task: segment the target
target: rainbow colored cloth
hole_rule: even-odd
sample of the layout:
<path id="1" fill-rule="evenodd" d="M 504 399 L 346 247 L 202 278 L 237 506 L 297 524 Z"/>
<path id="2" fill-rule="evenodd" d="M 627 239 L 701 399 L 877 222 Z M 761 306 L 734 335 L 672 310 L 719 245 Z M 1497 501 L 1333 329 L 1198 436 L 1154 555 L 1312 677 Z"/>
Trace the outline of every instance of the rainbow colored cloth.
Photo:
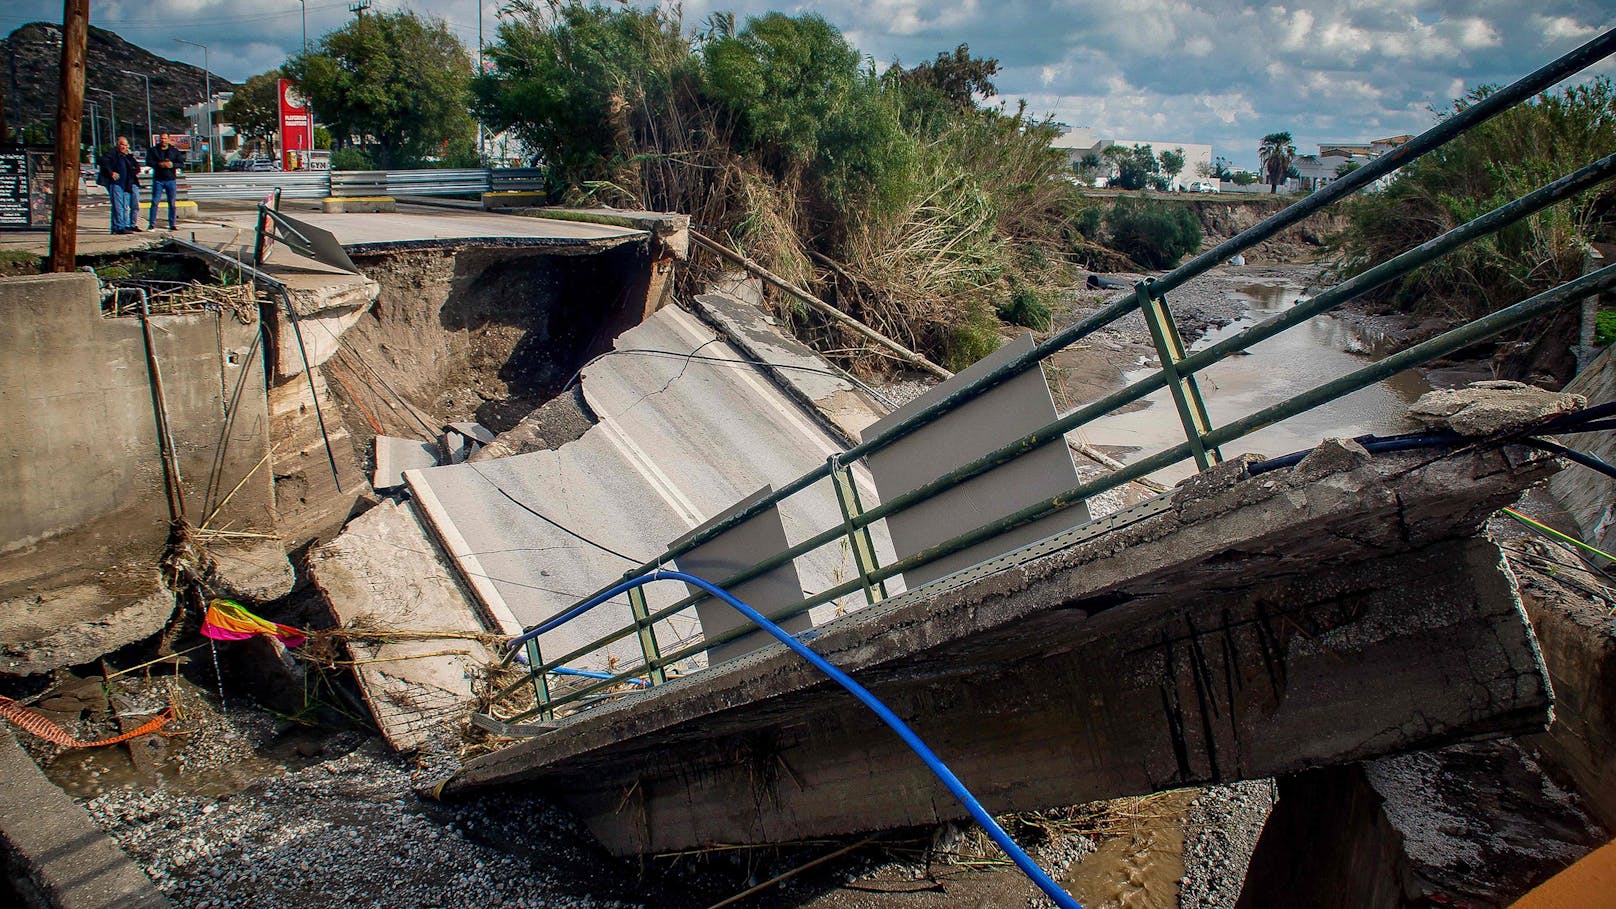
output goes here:
<path id="1" fill-rule="evenodd" d="M 255 615 L 234 601 L 216 598 L 210 601 L 200 630 L 202 635 L 217 640 L 242 640 L 261 634 L 273 635 L 288 647 L 297 647 L 305 642 L 306 636 L 295 628 L 267 620 Z"/>

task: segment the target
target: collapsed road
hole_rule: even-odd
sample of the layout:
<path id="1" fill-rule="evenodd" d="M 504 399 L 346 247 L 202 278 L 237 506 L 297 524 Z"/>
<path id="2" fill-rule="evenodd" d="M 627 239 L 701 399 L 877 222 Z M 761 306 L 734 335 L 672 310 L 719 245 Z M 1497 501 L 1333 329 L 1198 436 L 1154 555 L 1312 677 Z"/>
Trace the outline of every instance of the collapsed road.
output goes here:
<path id="1" fill-rule="evenodd" d="M 347 821 L 264 811 L 274 786 L 225 807 L 237 827 L 285 825 L 263 842 L 284 882 L 249 877 L 261 904 L 295 904 L 324 893 L 410 906 L 461 888 L 480 906 L 514 879 L 546 898 L 647 899 L 630 884 L 591 884 L 607 864 L 547 802 L 565 805 L 612 854 L 658 854 L 946 824 L 961 812 L 897 743 L 781 648 L 751 637 L 709 603 L 651 620 L 597 648 L 591 642 L 676 605 L 684 591 L 661 589 L 543 639 L 528 666 L 586 651 L 560 668 L 610 677 L 592 694 L 557 673 L 537 692 L 501 644 L 673 546 L 678 564 L 718 578 L 839 526 L 844 535 L 745 582 L 747 598 L 777 610 L 819 591 L 847 589 L 801 611 L 787 626 L 905 715 L 997 811 L 1037 811 L 1194 785 L 1254 781 L 1541 732 L 1551 723 L 1552 676 L 1508 562 L 1483 533 L 1489 516 L 1562 466 L 1519 442 L 1584 401 L 1510 386 L 1423 402 L 1444 447 L 1376 455 L 1353 442 L 1327 442 L 1293 465 L 1231 455 L 1174 490 L 1116 511 L 1078 501 L 960 549 L 952 568 L 913 563 L 962 531 L 1090 481 L 1064 445 L 1042 446 L 1030 474 L 985 473 L 948 489 L 959 523 L 854 520 L 1058 417 L 1038 370 L 912 435 L 912 447 L 847 465 L 845 485 L 811 485 L 770 511 L 758 502 L 1032 348 L 1027 340 L 901 409 L 779 331 L 765 311 L 729 294 L 673 299 L 671 267 L 685 255 L 680 218 L 618 212 L 607 225 L 488 216 L 386 228 L 384 240 L 345 238 L 366 216 L 296 215 L 342 238 L 359 275 L 277 250 L 264 267 L 298 289 L 289 305 L 158 313 L 146 321 L 103 313 L 129 292 L 82 274 L 5 284 L 13 332 L 71 317 L 55 334 L 93 350 L 67 353 L 40 343 L 44 328 L 0 340 L 46 353 L 3 384 L 22 421 L 46 399 L 138 418 L 37 422 L 11 460 L 54 523 L 8 528 L 7 657 L 16 676 L 79 666 L 161 629 L 176 609 L 160 562 L 176 525 L 204 588 L 307 626 L 339 649 L 328 663 L 358 675 L 359 709 L 418 766 L 370 776 L 374 745 L 293 767 L 285 800 L 295 813 L 320 812 L 322 786 L 369 806 Z M 294 856 L 296 838 L 352 829 L 351 848 L 321 838 L 339 866 L 367 853 L 363 838 L 408 816 L 408 829 L 437 840 L 435 817 L 490 830 L 490 841 L 568 842 L 568 868 L 546 878 L 532 854 L 482 853 L 492 870 L 426 871 L 419 850 L 346 884 L 323 882 Z M 183 861 L 162 854 L 165 824 L 190 812 L 215 816 L 205 795 L 163 795 L 148 813 L 117 793 L 97 795 L 91 809 L 182 902 L 224 901 L 237 871 L 187 870 L 188 861 L 246 862 L 263 851 L 187 838 Z M 251 669 L 266 700 L 271 675 L 316 684 L 273 639 L 219 647 L 219 659 Z M 185 255 L 223 273 L 244 257 L 235 219 Z M 63 464 L 86 473 L 75 485 L 118 493 L 63 515 Z M 58 605 L 52 550 L 75 553 L 76 614 Z M 1055 840 L 1036 856 L 1063 874 L 1088 851 Z M 46 363 L 62 356 L 111 368 L 63 376 Z M 418 807 L 409 785 L 449 797 L 444 807 Z M 56 692 L 59 720 L 94 724 Z M 1564 865 L 1598 840 L 1596 833 L 1553 855 Z M 528 819 L 492 809 L 498 803 L 535 806 Z M 149 424 L 155 409 L 174 425 L 173 439 Z M 728 537 L 724 518 L 759 508 Z M 530 699 L 514 706 L 489 696 L 498 689 Z M 1603 734 L 1587 722 L 1571 738 Z"/>

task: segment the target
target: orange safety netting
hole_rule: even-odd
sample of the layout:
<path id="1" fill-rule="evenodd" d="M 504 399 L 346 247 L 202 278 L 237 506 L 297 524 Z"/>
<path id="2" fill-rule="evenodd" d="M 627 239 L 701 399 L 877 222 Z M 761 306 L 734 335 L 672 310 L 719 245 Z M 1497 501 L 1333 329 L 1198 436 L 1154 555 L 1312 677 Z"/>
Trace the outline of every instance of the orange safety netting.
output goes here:
<path id="1" fill-rule="evenodd" d="M 119 743 L 155 732 L 174 718 L 172 708 L 139 727 L 115 737 L 91 742 L 81 742 L 51 720 L 7 697 L 0 696 L 0 715 L 18 727 L 38 737 L 64 747 L 73 748 L 100 747 Z"/>

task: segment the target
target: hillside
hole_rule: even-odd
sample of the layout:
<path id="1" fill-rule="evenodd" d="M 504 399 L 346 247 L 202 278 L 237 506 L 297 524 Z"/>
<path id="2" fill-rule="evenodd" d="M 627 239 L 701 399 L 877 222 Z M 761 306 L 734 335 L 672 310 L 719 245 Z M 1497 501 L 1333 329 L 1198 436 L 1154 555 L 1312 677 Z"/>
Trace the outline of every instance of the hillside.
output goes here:
<path id="1" fill-rule="evenodd" d="M 201 100 L 204 93 L 204 72 L 200 67 L 163 58 L 128 42 L 116 34 L 92 25 L 88 30 L 86 87 L 114 92 L 121 131 L 135 137 L 145 132 L 145 80 L 122 73 L 123 69 L 150 76 L 153 131 L 181 132 L 186 128 L 183 107 Z M 54 127 L 59 77 L 60 29 L 56 23 L 35 22 L 20 27 L 0 42 L 0 58 L 15 62 L 0 85 L 6 92 L 6 115 L 13 127 Z M 235 86 L 215 73 L 211 81 L 214 92 L 233 90 Z M 86 97 L 102 105 L 101 117 L 106 118 L 106 95 L 91 90 Z"/>

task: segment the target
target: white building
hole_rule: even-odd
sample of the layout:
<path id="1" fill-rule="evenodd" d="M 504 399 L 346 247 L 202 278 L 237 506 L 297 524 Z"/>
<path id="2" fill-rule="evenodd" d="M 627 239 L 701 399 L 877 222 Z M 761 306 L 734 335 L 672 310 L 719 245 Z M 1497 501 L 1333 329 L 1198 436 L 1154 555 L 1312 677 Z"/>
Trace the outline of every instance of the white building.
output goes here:
<path id="1" fill-rule="evenodd" d="M 186 107 L 184 113 L 190 123 L 192 135 L 195 139 L 192 144 L 192 160 L 205 160 L 201 150 L 203 142 L 208 142 L 211 151 L 227 158 L 236 154 L 240 148 L 239 138 L 233 125 L 224 120 L 223 107 L 233 97 L 233 93 L 215 93 L 206 105 L 200 102 Z M 217 141 L 219 147 L 215 148 L 210 143 Z"/>
<path id="2" fill-rule="evenodd" d="M 1149 145 L 1158 158 L 1165 151 L 1183 151 L 1185 166 L 1171 181 L 1172 188 L 1178 190 L 1199 179 L 1203 179 L 1201 165 L 1209 172 L 1213 161 L 1212 147 L 1208 144 L 1156 139 L 1104 139 L 1097 137 L 1092 129 L 1080 127 L 1073 129 L 1052 143 L 1054 147 L 1065 151 L 1071 164 L 1076 165 L 1088 154 L 1100 156 L 1107 147 L 1118 146 L 1126 148 Z"/>

